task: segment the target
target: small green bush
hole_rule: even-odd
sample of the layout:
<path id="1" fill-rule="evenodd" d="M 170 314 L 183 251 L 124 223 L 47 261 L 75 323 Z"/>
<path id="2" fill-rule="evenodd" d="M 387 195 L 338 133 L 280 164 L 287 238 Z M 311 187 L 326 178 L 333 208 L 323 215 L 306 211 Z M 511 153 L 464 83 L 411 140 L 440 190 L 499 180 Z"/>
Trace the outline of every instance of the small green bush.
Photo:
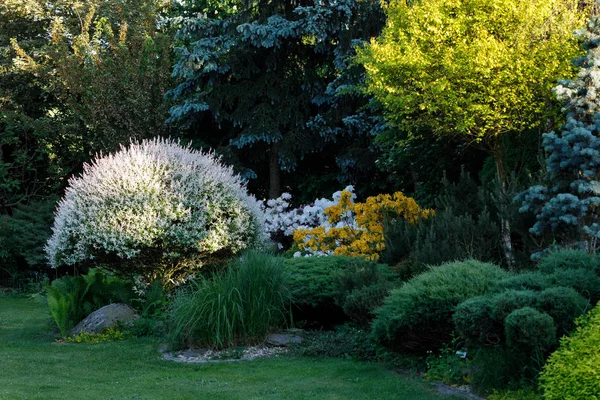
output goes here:
<path id="1" fill-rule="evenodd" d="M 256 344 L 263 341 L 271 330 L 283 327 L 288 322 L 291 303 L 291 296 L 287 286 L 288 280 L 282 258 L 254 251 L 250 251 L 231 263 L 222 274 L 192 282 L 190 285 L 177 291 L 173 297 L 168 312 L 169 335 L 174 346 L 206 346 L 218 349 L 239 345 Z"/>
<path id="2" fill-rule="evenodd" d="M 528 306 L 533 306 L 536 301 L 536 292 L 528 290 L 507 290 L 507 291 L 494 295 L 491 299 L 491 317 L 496 321 L 504 321 L 507 316 L 515 310 Z"/>
<path id="3" fill-rule="evenodd" d="M 514 275 L 500 281 L 493 285 L 491 292 L 501 292 L 508 289 L 521 290 L 529 290 L 540 291 L 553 286 L 553 279 L 546 274 L 536 271 L 534 272 L 530 272 Z"/>
<path id="4" fill-rule="evenodd" d="M 400 350 L 422 352 L 428 350 L 437 350 L 450 340 L 453 328 L 452 317 L 457 306 L 462 302 L 470 298 L 485 294 L 493 283 L 510 275 L 498 266 L 473 260 L 457 262 L 449 263 L 433 268 L 407 282 L 400 287 L 392 291 L 382 307 L 377 311 L 372 330 L 375 339 L 384 344 Z"/>
<path id="5" fill-rule="evenodd" d="M 375 316 L 374 311 L 380 307 L 393 288 L 393 283 L 384 281 L 370 286 L 365 286 L 353 290 L 345 295 L 342 299 L 341 305 L 344 312 L 351 320 L 362 326 L 367 326 Z"/>
<path id="6" fill-rule="evenodd" d="M 596 303 L 600 298 L 600 277 L 590 270 L 582 268 L 577 269 L 556 269 L 549 277 L 554 286 L 558 286 L 571 287 L 580 294 L 591 302 Z"/>
<path id="7" fill-rule="evenodd" d="M 600 303 L 584 317 L 578 318 L 576 331 L 569 337 L 562 337 L 559 349 L 552 354 L 542 372 L 539 381 L 544 393 L 544 400 L 565 400 L 598 399 L 600 392 L 600 343 Z"/>
<path id="8" fill-rule="evenodd" d="M 290 286 L 297 308 L 294 315 L 299 319 L 322 323 L 329 321 L 340 323 L 350 319 L 362 325 L 366 325 L 373 317 L 373 311 L 383 303 L 383 299 L 388 295 L 397 277 L 390 267 L 384 264 L 378 264 L 359 258 L 335 256 L 325 257 L 308 257 L 285 259 L 285 268 L 289 274 Z"/>
<path id="9" fill-rule="evenodd" d="M 341 306 L 345 314 L 352 320 L 365 327 L 374 317 L 374 310 L 380 307 L 387 296 L 393 287 L 397 277 L 389 266 L 354 258 L 348 264 L 338 277 L 335 288 L 336 292 L 336 303 Z"/>
<path id="10" fill-rule="evenodd" d="M 559 337 L 570 332 L 573 328 L 575 319 L 586 312 L 589 307 L 589 302 L 584 297 L 577 293 L 574 289 L 565 287 L 557 287 L 547 289 L 539 293 L 536 300 L 536 304 L 535 308 L 546 313 L 552 317 L 557 327 L 557 333 Z"/>
<path id="11" fill-rule="evenodd" d="M 495 322 L 492 317 L 492 303 L 489 296 L 479 296 L 467 300 L 458 305 L 453 316 L 453 320 L 456 331 L 459 336 L 467 341 L 467 344 L 475 343 L 496 344 L 501 340 L 495 332 Z"/>
<path id="12" fill-rule="evenodd" d="M 539 270 L 545 273 L 550 274 L 557 270 L 584 269 L 589 270 L 597 274 L 600 273 L 600 258 L 596 255 L 574 249 L 561 249 L 549 253 L 541 259 L 538 265 Z"/>
<path id="13" fill-rule="evenodd" d="M 556 343 L 556 329 L 552 317 L 548 315 L 530 307 L 523 307 L 512 312 L 506 317 L 505 324 L 505 331 L 507 346 L 512 350 L 518 353 L 524 354 L 541 353 L 550 348 Z"/>
<path id="14" fill-rule="evenodd" d="M 295 304 L 317 307 L 324 305 L 331 305 L 335 303 L 335 299 L 337 292 L 337 282 L 342 273 L 352 261 L 349 257 L 333 256 L 326 257 L 301 257 L 288 259 L 284 259 L 285 268 L 289 276 L 289 285 L 295 300 Z"/>

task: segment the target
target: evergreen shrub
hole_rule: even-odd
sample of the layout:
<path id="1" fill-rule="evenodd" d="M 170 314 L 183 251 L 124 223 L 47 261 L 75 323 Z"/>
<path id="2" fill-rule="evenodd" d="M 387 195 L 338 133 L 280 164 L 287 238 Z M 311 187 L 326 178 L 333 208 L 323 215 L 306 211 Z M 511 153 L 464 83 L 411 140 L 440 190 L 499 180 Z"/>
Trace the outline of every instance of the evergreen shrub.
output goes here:
<path id="1" fill-rule="evenodd" d="M 452 318 L 456 307 L 467 299 L 485 294 L 494 282 L 507 277 L 510 274 L 494 264 L 480 262 L 475 259 L 444 264 L 421 274 L 393 290 L 385 300 L 384 305 L 377 311 L 372 330 L 373 337 L 381 343 L 398 350 L 421 352 L 438 349 L 450 340 L 453 329 Z"/>

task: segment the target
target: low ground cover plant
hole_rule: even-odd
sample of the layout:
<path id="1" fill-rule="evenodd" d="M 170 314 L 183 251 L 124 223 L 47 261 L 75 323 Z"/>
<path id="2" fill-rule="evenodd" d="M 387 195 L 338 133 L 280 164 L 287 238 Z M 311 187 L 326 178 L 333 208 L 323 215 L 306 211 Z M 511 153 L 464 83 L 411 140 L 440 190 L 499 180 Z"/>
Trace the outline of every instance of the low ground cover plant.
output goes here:
<path id="1" fill-rule="evenodd" d="M 132 285 L 128 282 L 94 269 L 84 275 L 74 276 L 67 276 L 54 280 L 51 285 L 46 287 L 47 303 L 53 319 L 63 338 L 69 336 L 75 325 L 91 313 L 102 307 L 111 303 L 122 303 L 129 304 L 135 296 Z"/>

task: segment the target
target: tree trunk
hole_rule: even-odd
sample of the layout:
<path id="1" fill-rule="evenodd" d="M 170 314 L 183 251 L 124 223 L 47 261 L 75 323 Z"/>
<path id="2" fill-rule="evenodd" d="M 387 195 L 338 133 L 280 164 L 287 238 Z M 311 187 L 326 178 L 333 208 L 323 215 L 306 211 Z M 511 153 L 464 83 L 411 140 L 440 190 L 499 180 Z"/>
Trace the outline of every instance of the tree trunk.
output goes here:
<path id="1" fill-rule="evenodd" d="M 507 264 L 510 270 L 514 269 L 516 263 L 513 248 L 511 234 L 511 225 L 508 217 L 509 211 L 506 201 L 508 195 L 507 190 L 508 175 L 505 168 L 502 149 L 496 149 L 493 153 L 493 155 L 497 170 L 498 186 L 500 194 L 502 197 L 499 206 L 501 231 L 502 245 Z"/>
<path id="2" fill-rule="evenodd" d="M 277 142 L 272 142 L 269 154 L 269 192 L 268 194 L 270 199 L 278 198 L 281 194 L 280 170 L 279 163 L 279 156 L 281 144 L 278 140 Z"/>

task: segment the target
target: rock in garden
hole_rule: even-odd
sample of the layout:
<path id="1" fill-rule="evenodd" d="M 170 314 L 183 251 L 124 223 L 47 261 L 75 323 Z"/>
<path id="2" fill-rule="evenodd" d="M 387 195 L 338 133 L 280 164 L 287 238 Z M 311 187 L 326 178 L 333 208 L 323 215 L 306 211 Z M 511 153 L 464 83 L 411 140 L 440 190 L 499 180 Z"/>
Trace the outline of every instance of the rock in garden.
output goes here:
<path id="1" fill-rule="evenodd" d="M 267 344 L 278 347 L 285 347 L 291 344 L 301 343 L 303 339 L 301 336 L 293 334 L 270 334 L 267 339 Z"/>
<path id="2" fill-rule="evenodd" d="M 90 333 L 99 333 L 104 329 L 116 326 L 117 324 L 126 325 L 139 318 L 139 316 L 134 309 L 127 305 L 123 304 L 110 304 L 99 309 L 89 315 L 83 320 L 72 330 L 72 334 L 75 335 L 81 332 Z"/>

